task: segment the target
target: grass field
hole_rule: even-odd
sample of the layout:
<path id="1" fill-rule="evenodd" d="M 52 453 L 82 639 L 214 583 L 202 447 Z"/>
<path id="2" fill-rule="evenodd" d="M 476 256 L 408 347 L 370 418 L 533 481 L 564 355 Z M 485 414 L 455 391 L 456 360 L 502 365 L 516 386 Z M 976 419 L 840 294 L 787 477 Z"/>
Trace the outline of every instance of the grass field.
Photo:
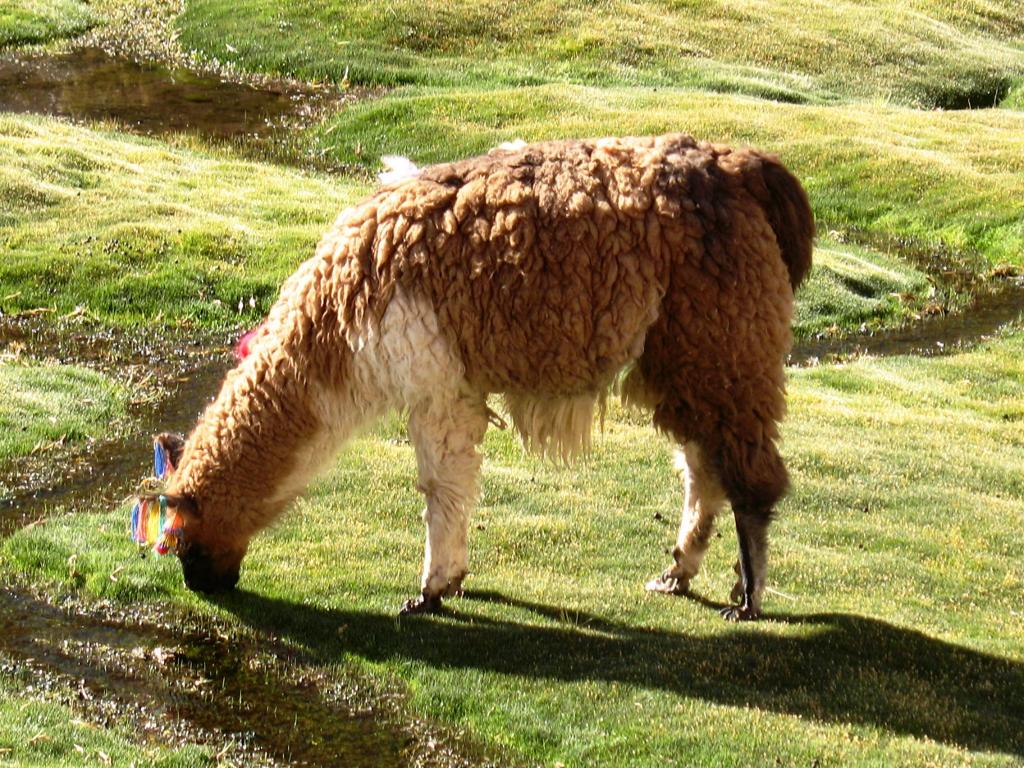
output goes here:
<path id="1" fill-rule="evenodd" d="M 230 634 L 272 636 L 302 651 L 327 676 L 366 676 L 402 697 L 408 715 L 444 724 L 504 763 L 554 766 L 942 765 L 1017 766 L 1024 762 L 1024 481 L 1024 319 L 975 349 L 943 358 L 870 358 L 791 371 L 783 447 L 794 481 L 773 531 L 767 622 L 727 625 L 714 610 L 732 587 L 736 540 L 726 517 L 690 600 L 647 595 L 642 583 L 667 565 L 681 503 L 666 441 L 652 436 L 646 417 L 613 404 L 591 459 L 567 471 L 525 455 L 510 433 L 492 429 L 485 442 L 484 493 L 471 533 L 470 592 L 440 616 L 396 620 L 397 608 L 417 587 L 423 536 L 413 454 L 398 416 L 353 442 L 280 524 L 255 540 L 237 594 L 207 600 L 184 590 L 176 560 L 140 560 L 124 534 L 127 509 L 51 517 L 0 542 L 0 580 L 89 604 L 215 620 Z M 331 176 L 241 158 L 242 153 L 181 138 L 163 142 L 127 136 L 112 126 L 75 126 L 48 119 L 0 115 L 0 312 L 84 313 L 100 328 L 148 327 L 222 332 L 254 324 L 337 211 L 363 197 L 382 154 L 406 154 L 422 164 L 481 152 L 506 139 L 677 131 L 778 152 L 806 184 L 821 230 L 811 280 L 797 297 L 797 337 L 899 325 L 933 302 L 964 303 L 939 277 L 944 270 L 976 273 L 1024 261 L 1024 23 L 1017 0 L 919 0 L 822 3 L 815 0 L 623 0 L 456 4 L 187 0 L 164 45 L 231 71 L 394 87 L 289 138 L 291 157 L 314 153 L 351 165 L 351 174 Z M 115 764 L 194 765 L 213 761 L 192 746 L 171 754 L 112 729 L 83 729 L 73 708 L 25 699 L 25 679 L 0 672 L 0 764 L 75 765 L 103 751 Z M 123 386 L 76 367 L 0 364 L 0 462 L 68 433 L 72 405 L 92 401 L 72 440 L 96 433 L 125 407 Z M 88 4 L 0 0 L 0 47 L 56 40 L 107 20 L 109 36 L 163 36 L 173 5 L 157 0 L 109 0 Z"/>
<path id="2" fill-rule="evenodd" d="M 5 48 L 44 43 L 80 35 L 100 22 L 100 16 L 90 8 L 89 4 L 72 0 L 0 0 L 0 52 Z"/>
<path id="3" fill-rule="evenodd" d="M 365 182 L 327 179 L 300 172 L 103 131 L 88 130 L 47 120 L 0 115 L 0 275 L 0 296 L 8 313 L 45 307 L 64 315 L 79 306 L 114 325 L 184 323 L 221 328 L 256 322 L 267 311 L 283 279 L 310 255 L 320 235 L 339 211 L 367 192 Z"/>
<path id="4" fill-rule="evenodd" d="M 26 681 L 8 671 L 11 666 L 0 657 L 0 666 L 6 671 L 0 671 L 0 765 L 24 768 L 48 768 L 52 766 L 75 766 L 98 765 L 125 768 L 132 766 L 146 766 L 152 768 L 192 768 L 211 765 L 211 757 L 205 750 L 192 746 L 177 750 L 134 743 L 129 734 L 117 728 L 101 729 L 79 717 L 73 709 L 56 703 L 42 700 L 26 700 L 22 692 Z"/>
<path id="5" fill-rule="evenodd" d="M 350 663 L 407 688 L 413 710 L 465 728 L 486 745 L 529 763 L 577 765 L 808 765 L 1017 765 L 1022 758 L 1024 662 L 1021 607 L 1024 488 L 1024 376 L 1019 365 L 1024 335 L 1020 330 L 970 353 L 937 360 L 893 358 L 793 372 L 785 445 L 795 485 L 774 529 L 771 581 L 767 623 L 737 628 L 701 602 L 645 595 L 642 582 L 666 564 L 680 502 L 667 443 L 653 439 L 642 415 L 614 409 L 589 463 L 569 473 L 524 456 L 510 433 L 491 430 L 487 439 L 483 499 L 472 534 L 469 597 L 451 602 L 447 615 L 395 621 L 397 606 L 416 589 L 422 537 L 413 453 L 395 420 L 349 447 L 338 464 L 272 532 L 254 542 L 237 594 L 208 601 L 182 589 L 176 561 L 139 561 L 123 537 L 125 509 L 83 518 L 59 517 L 7 540 L 0 549 L 2 567 L 60 594 L 70 589 L 116 602 L 178 607 L 285 638 L 326 666 Z M 710 601 L 724 601 L 733 580 L 734 536 L 725 520 L 695 590 Z M 77 571 L 69 582 L 67 560 L 77 552 Z"/>
<path id="6" fill-rule="evenodd" d="M 0 360 L 0 471 L 10 459 L 36 451 L 51 450 L 105 434 L 118 418 L 123 417 L 128 397 L 124 387 L 97 372 L 72 365 L 36 364 Z"/>
<path id="7" fill-rule="evenodd" d="M 605 85 L 687 86 L 795 101 L 829 101 L 849 97 L 883 99 L 927 107 L 992 106 L 1024 72 L 1024 21 L 1014 0 L 963 3 L 950 0 L 922 0 L 895 4 L 882 1 L 821 3 L 814 0 L 655 2 L 651 0 L 604 0 L 596 5 L 575 0 L 533 0 L 512 4 L 496 2 L 453 4 L 432 0 L 393 0 L 389 2 L 274 3 L 267 0 L 198 0 L 188 3 L 177 24 L 182 44 L 215 59 L 259 71 L 272 71 L 308 79 L 341 80 L 345 73 L 357 83 L 491 86 L 559 81 Z"/>

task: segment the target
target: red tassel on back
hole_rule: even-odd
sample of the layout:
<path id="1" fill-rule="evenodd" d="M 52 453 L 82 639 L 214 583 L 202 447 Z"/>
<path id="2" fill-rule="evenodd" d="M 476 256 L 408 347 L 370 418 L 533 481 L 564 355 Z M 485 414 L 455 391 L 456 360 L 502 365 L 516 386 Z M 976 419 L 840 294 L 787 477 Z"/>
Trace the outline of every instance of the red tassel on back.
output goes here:
<path id="1" fill-rule="evenodd" d="M 253 340 L 263 326 L 262 322 L 261 324 L 245 333 L 239 340 L 235 349 L 235 356 L 237 361 L 240 362 L 248 356 L 251 350 L 251 344 Z"/>

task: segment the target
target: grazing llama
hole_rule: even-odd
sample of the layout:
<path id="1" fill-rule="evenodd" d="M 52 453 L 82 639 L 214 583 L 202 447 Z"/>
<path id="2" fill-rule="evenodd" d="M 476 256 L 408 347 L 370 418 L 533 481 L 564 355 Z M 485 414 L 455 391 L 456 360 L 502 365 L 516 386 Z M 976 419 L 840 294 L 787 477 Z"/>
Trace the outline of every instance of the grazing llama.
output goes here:
<path id="1" fill-rule="evenodd" d="M 438 610 L 443 596 L 459 594 L 467 573 L 467 522 L 479 490 L 480 444 L 493 414 L 486 398 L 497 393 L 527 448 L 564 460 L 588 449 L 595 410 L 617 380 L 624 401 L 651 410 L 654 425 L 676 443 L 685 479 L 685 502 L 673 563 L 647 589 L 683 593 L 700 565 L 717 513 L 730 502 L 739 540 L 738 581 L 726 618 L 756 619 L 765 583 L 767 529 L 775 504 L 787 489 L 787 474 L 776 446 L 784 410 L 784 361 L 791 344 L 793 293 L 810 268 L 814 224 L 806 195 L 797 180 L 772 155 L 711 145 L 680 135 L 512 144 L 476 158 L 419 169 L 411 165 L 361 203 L 341 213 L 314 253 L 284 285 L 276 303 L 187 440 L 161 435 L 174 466 L 164 496 L 185 523 L 177 550 L 189 588 L 209 592 L 234 587 L 251 537 L 276 519 L 353 432 L 391 409 L 406 409 L 418 467 L 418 489 L 425 495 L 426 544 L 420 595 L 404 604 L 403 613 Z"/>

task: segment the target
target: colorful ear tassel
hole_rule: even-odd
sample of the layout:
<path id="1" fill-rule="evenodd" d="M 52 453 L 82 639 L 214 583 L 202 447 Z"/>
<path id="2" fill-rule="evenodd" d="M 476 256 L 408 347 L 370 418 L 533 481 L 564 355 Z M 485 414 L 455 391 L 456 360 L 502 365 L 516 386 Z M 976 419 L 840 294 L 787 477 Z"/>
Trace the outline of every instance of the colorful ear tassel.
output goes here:
<path id="1" fill-rule="evenodd" d="M 140 545 L 151 545 L 156 554 L 163 555 L 175 549 L 182 538 L 183 530 L 183 521 L 181 515 L 176 512 L 168 514 L 166 497 L 161 495 L 155 498 L 143 498 L 138 500 L 132 509 L 131 518 L 131 534 L 133 541 Z"/>
<path id="2" fill-rule="evenodd" d="M 130 533 L 133 542 L 143 546 L 152 545 L 153 551 L 160 555 L 175 550 L 183 535 L 183 519 L 179 513 L 173 512 L 168 516 L 167 499 L 163 494 L 155 497 L 149 496 L 139 498 L 131 510 Z M 160 480 L 166 479 L 172 468 L 168 454 L 163 445 L 157 440 L 154 444 L 154 474 Z"/>

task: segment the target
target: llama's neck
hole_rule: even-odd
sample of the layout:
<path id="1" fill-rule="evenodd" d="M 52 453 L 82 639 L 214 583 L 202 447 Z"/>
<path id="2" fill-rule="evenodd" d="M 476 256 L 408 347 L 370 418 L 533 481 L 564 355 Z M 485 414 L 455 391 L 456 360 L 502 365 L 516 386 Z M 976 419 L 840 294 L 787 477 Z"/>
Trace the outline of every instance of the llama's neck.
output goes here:
<path id="1" fill-rule="evenodd" d="M 316 470 L 333 455 L 338 445 L 352 430 L 336 401 L 346 389 L 351 356 L 341 335 L 324 331 L 338 324 L 325 317 L 311 318 L 293 306 L 278 306 L 252 342 L 250 354 L 226 377 L 214 402 L 208 406 L 190 437 L 167 491 L 193 497 L 204 523 L 225 535 L 247 537 L 269 524 L 307 484 Z"/>
<path id="2" fill-rule="evenodd" d="M 189 438 L 179 466 L 171 481 L 170 492 L 193 496 L 204 520 L 219 518 L 224 527 L 245 536 L 267 525 L 287 502 L 287 491 L 299 469 L 297 462 L 299 447 L 310 442 L 323 428 L 307 400 L 308 383 L 299 378 L 293 364 L 280 359 L 280 351 L 262 350 L 251 355 L 227 376 L 215 401 L 208 406 Z"/>

